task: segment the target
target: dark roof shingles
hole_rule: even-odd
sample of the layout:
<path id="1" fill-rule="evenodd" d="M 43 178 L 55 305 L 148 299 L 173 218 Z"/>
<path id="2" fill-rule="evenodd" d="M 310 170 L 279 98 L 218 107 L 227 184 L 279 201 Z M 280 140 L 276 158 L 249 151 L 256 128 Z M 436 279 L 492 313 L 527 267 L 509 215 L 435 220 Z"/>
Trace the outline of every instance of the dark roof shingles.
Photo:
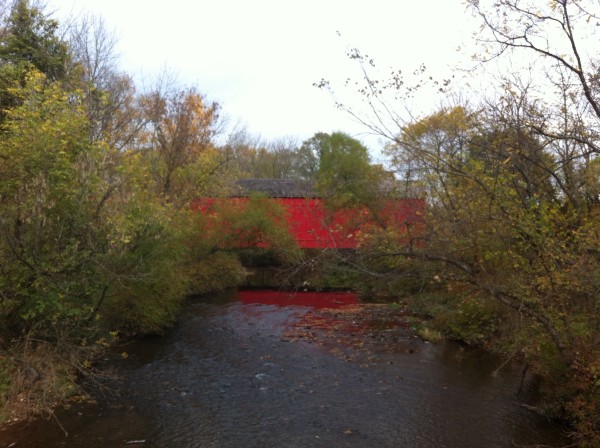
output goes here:
<path id="1" fill-rule="evenodd" d="M 245 197 L 252 193 L 257 193 L 262 194 L 268 197 L 279 198 L 296 198 L 317 197 L 314 187 L 314 183 L 310 181 L 281 179 L 241 179 L 237 181 L 237 188 L 233 196 Z"/>

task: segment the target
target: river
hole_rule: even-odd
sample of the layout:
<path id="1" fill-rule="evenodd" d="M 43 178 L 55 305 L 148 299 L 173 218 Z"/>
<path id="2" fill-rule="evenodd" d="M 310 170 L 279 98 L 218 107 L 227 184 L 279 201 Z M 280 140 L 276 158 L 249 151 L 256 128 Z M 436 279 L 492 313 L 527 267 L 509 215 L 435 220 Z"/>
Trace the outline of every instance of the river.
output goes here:
<path id="1" fill-rule="evenodd" d="M 163 337 L 146 339 L 122 348 L 128 357 L 110 361 L 119 368 L 122 380 L 112 383 L 110 397 L 97 399 L 97 403 L 78 403 L 56 413 L 56 418 L 8 427 L 0 432 L 0 447 L 158 447 L 162 448 L 305 447 L 500 448 L 541 445 L 558 447 L 568 443 L 559 424 L 545 420 L 521 405 L 531 399 L 529 389 L 522 384 L 522 367 L 504 362 L 490 354 L 451 343 L 426 343 L 415 336 L 401 307 L 371 306 L 365 319 L 353 294 L 281 294 L 265 291 L 251 291 L 192 301 L 186 308 L 177 325 Z"/>

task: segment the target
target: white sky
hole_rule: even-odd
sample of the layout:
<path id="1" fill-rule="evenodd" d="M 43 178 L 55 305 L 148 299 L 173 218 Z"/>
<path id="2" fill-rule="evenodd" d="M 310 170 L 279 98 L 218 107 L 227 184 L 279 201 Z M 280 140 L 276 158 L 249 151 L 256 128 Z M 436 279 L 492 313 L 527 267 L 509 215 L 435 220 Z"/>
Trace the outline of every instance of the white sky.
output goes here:
<path id="1" fill-rule="evenodd" d="M 360 138 L 363 128 L 354 123 L 348 115 L 335 109 L 331 97 L 312 85 L 322 78 L 341 83 L 347 76 L 357 76 L 356 67 L 346 59 L 346 48 L 358 47 L 373 58 L 387 73 L 391 67 L 412 71 L 422 62 L 437 72 L 465 57 L 456 48 L 470 38 L 469 14 L 461 0 L 304 0 L 300 1 L 272 0 L 49 0 L 48 9 L 56 11 L 56 17 L 89 13 L 103 17 L 109 30 L 115 29 L 123 69 L 139 80 L 150 79 L 166 68 L 176 73 L 183 84 L 194 85 L 210 99 L 221 103 L 223 112 L 234 121 L 240 121 L 253 133 L 269 139 L 290 136 L 306 139 L 316 132 L 343 131 Z M 374 149 L 373 140 L 366 143 Z"/>

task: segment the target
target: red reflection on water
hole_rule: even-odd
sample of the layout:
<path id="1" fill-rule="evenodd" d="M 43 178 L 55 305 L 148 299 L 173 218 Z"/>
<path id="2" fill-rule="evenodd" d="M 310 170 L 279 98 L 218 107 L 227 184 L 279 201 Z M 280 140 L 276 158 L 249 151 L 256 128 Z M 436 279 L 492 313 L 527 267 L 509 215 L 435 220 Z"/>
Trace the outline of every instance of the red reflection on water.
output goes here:
<path id="1" fill-rule="evenodd" d="M 358 294 L 350 292 L 289 292 L 266 290 L 245 290 L 237 292 L 237 297 L 243 304 L 258 304 L 282 306 L 300 306 L 320 309 L 325 308 L 340 308 L 351 305 L 355 305 L 359 303 Z"/>

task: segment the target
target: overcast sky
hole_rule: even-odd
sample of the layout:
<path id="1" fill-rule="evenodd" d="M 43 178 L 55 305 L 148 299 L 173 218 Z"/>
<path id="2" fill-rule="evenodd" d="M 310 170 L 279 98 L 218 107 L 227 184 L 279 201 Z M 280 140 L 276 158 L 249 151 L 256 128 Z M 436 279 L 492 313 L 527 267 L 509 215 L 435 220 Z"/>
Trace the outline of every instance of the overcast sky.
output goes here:
<path id="1" fill-rule="evenodd" d="M 470 16 L 461 0 L 422 0 L 413 2 L 398 0 L 307 0 L 297 1 L 275 0 L 49 0 L 48 7 L 56 12 L 55 18 L 89 13 L 101 16 L 118 37 L 123 70 L 135 76 L 138 81 L 150 79 L 165 68 L 175 72 L 183 84 L 197 86 L 209 99 L 218 101 L 233 121 L 241 121 L 251 132 L 269 139 L 293 135 L 302 140 L 318 132 L 344 131 L 359 137 L 362 129 L 344 113 L 335 109 L 331 97 L 312 85 L 323 77 L 339 84 L 348 76 L 356 76 L 356 66 L 351 64 L 345 55 L 347 48 L 355 47 L 375 58 L 378 65 L 387 71 L 391 67 L 411 71 L 424 62 L 437 73 L 465 56 L 456 49 L 470 37 L 471 29 L 467 24 Z"/>

